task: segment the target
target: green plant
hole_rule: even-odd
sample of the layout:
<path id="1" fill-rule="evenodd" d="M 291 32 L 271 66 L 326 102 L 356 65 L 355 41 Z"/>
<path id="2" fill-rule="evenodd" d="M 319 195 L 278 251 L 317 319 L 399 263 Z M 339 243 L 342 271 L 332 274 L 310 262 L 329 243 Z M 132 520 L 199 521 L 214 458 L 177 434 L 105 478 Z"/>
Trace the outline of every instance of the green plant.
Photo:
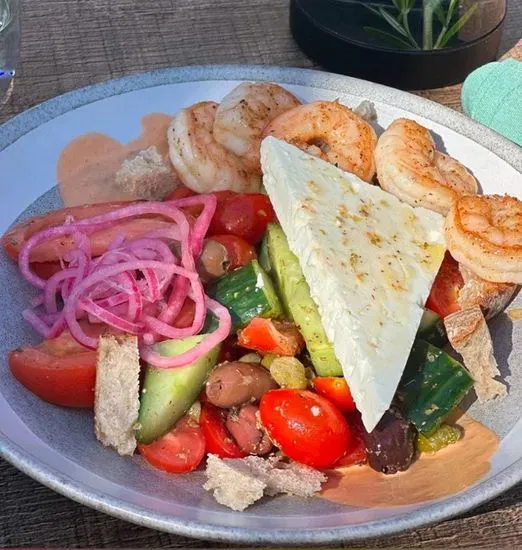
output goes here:
<path id="1" fill-rule="evenodd" d="M 423 23 L 422 44 L 412 35 L 409 24 L 409 15 L 417 0 L 393 0 L 394 8 L 393 12 L 382 7 L 367 6 L 366 2 L 362 4 L 386 24 L 386 29 L 368 26 L 364 27 L 365 31 L 369 34 L 388 43 L 393 46 L 401 49 L 422 50 L 442 49 L 447 46 L 448 42 L 465 26 L 478 9 L 478 0 L 463 14 L 455 21 L 455 14 L 459 0 L 449 0 L 445 6 L 445 0 L 422 0 L 422 19 Z M 440 24 L 440 29 L 434 40 L 434 15 L 438 20 Z"/>

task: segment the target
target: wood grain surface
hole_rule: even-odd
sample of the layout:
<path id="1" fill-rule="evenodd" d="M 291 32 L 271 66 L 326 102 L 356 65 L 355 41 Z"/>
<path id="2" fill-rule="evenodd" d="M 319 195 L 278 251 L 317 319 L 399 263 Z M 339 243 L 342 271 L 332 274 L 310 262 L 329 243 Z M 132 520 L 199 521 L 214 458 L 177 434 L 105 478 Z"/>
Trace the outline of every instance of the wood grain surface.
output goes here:
<path id="1" fill-rule="evenodd" d="M 295 47 L 288 30 L 288 9 L 286 0 L 259 0 L 255 2 L 229 0 L 24 0 L 21 58 L 14 92 L 8 103 L 0 109 L 0 122 L 32 106 L 64 92 L 90 84 L 133 73 L 171 66 L 214 63 L 248 63 L 306 67 L 316 66 Z M 227 547 L 215 543 L 175 536 L 132 525 L 77 504 L 47 489 L 0 459 L 0 546 L 85 547 Z M 369 547 L 422 548 L 497 548 L 522 547 L 522 484 L 463 516 L 432 526 L 388 537 L 342 546 L 357 548 Z M 507 52 L 522 36 L 522 0 L 510 0 L 500 54 Z M 425 92 L 421 95 L 460 110 L 459 86 Z"/>

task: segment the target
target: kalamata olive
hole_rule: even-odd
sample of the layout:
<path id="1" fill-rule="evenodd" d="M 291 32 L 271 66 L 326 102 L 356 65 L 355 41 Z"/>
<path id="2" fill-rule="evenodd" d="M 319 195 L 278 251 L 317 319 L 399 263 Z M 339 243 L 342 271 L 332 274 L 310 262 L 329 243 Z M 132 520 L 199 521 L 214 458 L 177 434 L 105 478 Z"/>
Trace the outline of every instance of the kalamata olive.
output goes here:
<path id="1" fill-rule="evenodd" d="M 277 385 L 265 368 L 257 364 L 235 361 L 223 363 L 214 369 L 209 378 L 206 385 L 206 394 L 209 402 L 218 407 L 227 408 L 238 406 L 248 402 L 252 403 L 259 400 L 268 390 L 276 388 Z"/>
<path id="2" fill-rule="evenodd" d="M 373 431 L 369 433 L 364 430 L 363 435 L 369 466 L 375 470 L 387 474 L 394 474 L 398 472 L 407 470 L 413 461 L 415 450 L 415 429 L 404 417 L 397 406 L 393 405 L 385 413 Z"/>
<path id="3" fill-rule="evenodd" d="M 257 416 L 258 410 L 257 406 L 251 404 L 247 404 L 238 409 L 233 409 L 229 411 L 226 422 L 226 427 L 240 448 L 244 453 L 258 455 L 264 455 L 271 451 L 273 445 L 268 436 L 259 424 Z"/>
<path id="4" fill-rule="evenodd" d="M 203 250 L 198 260 L 197 267 L 197 271 L 204 282 L 208 282 L 224 275 L 228 271 L 228 267 L 230 263 L 226 247 L 222 244 L 212 239 L 207 239 L 204 244 Z"/>

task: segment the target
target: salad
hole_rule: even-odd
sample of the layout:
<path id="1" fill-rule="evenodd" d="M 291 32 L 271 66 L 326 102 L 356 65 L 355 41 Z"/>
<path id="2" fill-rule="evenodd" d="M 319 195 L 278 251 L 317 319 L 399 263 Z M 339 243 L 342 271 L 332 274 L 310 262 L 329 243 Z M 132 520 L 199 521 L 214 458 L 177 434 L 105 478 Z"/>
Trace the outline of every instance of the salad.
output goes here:
<path id="1" fill-rule="evenodd" d="M 8 355 L 12 375 L 39 398 L 59 406 L 93 408 L 96 439 L 123 455 L 138 454 L 153 466 L 176 475 L 206 466 L 207 488 L 223 504 L 240 511 L 265 495 L 284 493 L 305 497 L 318 493 L 332 468 L 368 467 L 388 476 L 407 471 L 422 453 L 437 453 L 466 436 L 451 419 L 465 395 L 473 389 L 481 402 L 505 396 L 507 387 L 501 382 L 486 321 L 506 308 L 522 280 L 520 261 L 522 203 L 513 197 L 479 195 L 476 178 L 458 161 L 437 150 L 430 132 L 413 120 L 397 119 L 378 138 L 370 121 L 376 115 L 368 102 L 353 110 L 337 101 L 305 103 L 274 83 L 243 83 L 219 102 L 202 102 L 177 112 L 167 130 L 168 156 L 152 147 L 134 154 L 111 181 L 111 201 L 65 207 L 14 226 L 3 236 L 4 251 L 19 265 L 19 273 L 35 291 L 22 316 L 43 339 L 39 346 L 22 346 Z M 97 197 L 94 180 L 88 196 Z M 161 173 L 161 186 L 150 174 Z M 457 362 L 449 347 L 462 355 Z"/>

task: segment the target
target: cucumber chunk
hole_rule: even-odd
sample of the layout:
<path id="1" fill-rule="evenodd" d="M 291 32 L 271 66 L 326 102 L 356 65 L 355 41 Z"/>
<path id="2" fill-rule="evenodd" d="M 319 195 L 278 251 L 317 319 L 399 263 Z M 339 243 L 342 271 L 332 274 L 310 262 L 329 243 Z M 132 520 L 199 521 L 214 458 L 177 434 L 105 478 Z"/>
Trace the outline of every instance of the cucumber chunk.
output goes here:
<path id="1" fill-rule="evenodd" d="M 138 423 L 137 438 L 140 443 L 150 443 L 159 438 L 172 429 L 176 423 L 190 408 L 197 399 L 210 372 L 215 365 L 220 351 L 220 345 L 192 364 L 182 367 L 170 369 L 159 369 L 147 365 L 140 403 Z M 191 349 L 199 343 L 207 335 L 199 335 L 177 340 L 169 340 L 156 344 L 156 351 L 166 357 L 177 356 Z"/>
<path id="2" fill-rule="evenodd" d="M 245 326 L 255 317 L 272 318 L 279 318 L 283 313 L 282 306 L 271 280 L 257 260 L 253 260 L 252 262 L 223 276 L 209 289 L 208 294 L 228 309 L 232 318 L 232 329 L 236 330 Z"/>
<path id="3" fill-rule="evenodd" d="M 440 348 L 446 345 L 447 341 L 446 334 L 442 320 L 438 314 L 428 309 L 425 309 L 417 332 L 417 338 L 424 340 Z"/>
<path id="4" fill-rule="evenodd" d="M 287 314 L 295 323 L 299 329 L 305 341 L 313 366 L 319 376 L 343 376 L 342 368 L 335 355 L 333 348 L 324 331 L 318 309 L 310 294 L 310 290 L 302 272 L 298 259 L 290 250 L 286 237 L 281 227 L 277 224 L 270 223 L 262 245 L 261 259 L 273 277 Z"/>
<path id="5" fill-rule="evenodd" d="M 473 385 L 473 379 L 469 373 L 463 366 L 444 351 L 423 340 L 416 340 L 413 346 L 402 378 L 397 393 L 398 398 L 402 401 L 406 418 L 424 435 L 431 435 L 448 415 L 460 402 Z"/>

